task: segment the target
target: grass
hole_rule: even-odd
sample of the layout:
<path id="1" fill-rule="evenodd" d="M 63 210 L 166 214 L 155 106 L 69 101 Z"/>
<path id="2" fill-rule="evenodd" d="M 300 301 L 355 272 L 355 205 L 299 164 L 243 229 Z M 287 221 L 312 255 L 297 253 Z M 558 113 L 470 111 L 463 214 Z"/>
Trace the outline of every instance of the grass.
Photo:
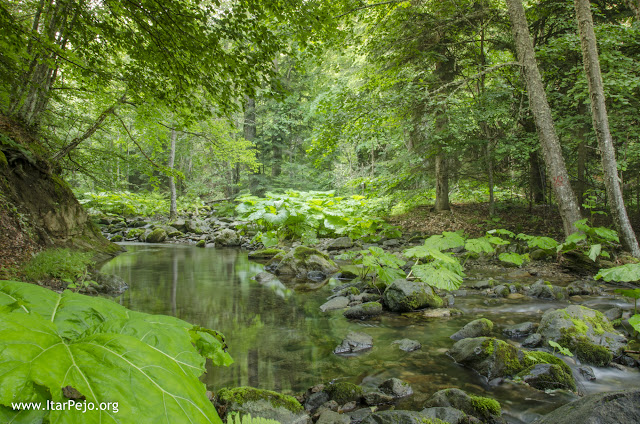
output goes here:
<path id="1" fill-rule="evenodd" d="M 26 281 L 38 281 L 52 279 L 67 280 L 75 280 L 83 277 L 94 264 L 92 260 L 93 255 L 89 252 L 82 252 L 64 248 L 55 248 L 42 251 L 22 266 L 19 272 Z"/>

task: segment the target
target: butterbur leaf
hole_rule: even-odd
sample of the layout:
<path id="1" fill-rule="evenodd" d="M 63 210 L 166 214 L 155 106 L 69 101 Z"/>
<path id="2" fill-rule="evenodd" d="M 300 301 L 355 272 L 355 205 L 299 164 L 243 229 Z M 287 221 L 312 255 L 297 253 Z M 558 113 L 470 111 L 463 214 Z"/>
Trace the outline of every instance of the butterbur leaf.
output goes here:
<path id="1" fill-rule="evenodd" d="M 635 299 L 640 299 L 640 289 L 618 289 L 614 290 L 615 293 L 623 295 L 623 296 Z"/>
<path id="2" fill-rule="evenodd" d="M 465 249 L 470 252 L 477 253 L 488 253 L 490 254 L 495 253 L 495 249 L 492 245 L 487 239 L 483 238 L 477 238 L 475 239 L 468 239 L 465 243 Z"/>
<path id="3" fill-rule="evenodd" d="M 640 332 L 640 314 L 636 314 L 629 318 L 629 324 L 632 325 L 632 326 L 636 332 Z"/>
<path id="4" fill-rule="evenodd" d="M 377 275 L 377 279 L 383 282 L 387 285 L 391 284 L 394 281 L 398 279 L 404 279 L 406 276 L 405 272 L 399 269 L 389 268 L 385 267 L 378 270 Z"/>
<path id="5" fill-rule="evenodd" d="M 435 267 L 431 264 L 424 264 L 422 265 L 413 265 L 412 270 L 413 274 L 423 282 L 439 289 L 448 290 L 457 290 L 460 286 L 462 284 L 463 278 L 460 274 L 443 267 Z"/>
<path id="6" fill-rule="evenodd" d="M 523 265 L 524 263 L 529 261 L 529 257 L 528 254 L 508 253 L 501 253 L 499 256 L 499 260 L 505 262 L 513 264 L 519 267 Z"/>
<path id="7" fill-rule="evenodd" d="M 588 256 L 591 260 L 595 262 L 600 254 L 602 249 L 602 245 L 600 244 L 596 244 L 592 245 L 589 251 Z"/>
<path id="8" fill-rule="evenodd" d="M 601 279 L 606 282 L 612 282 L 610 281 L 621 282 L 632 282 L 640 280 L 640 264 L 628 264 L 619 266 L 606 269 L 600 269 L 598 273 L 594 278 L 597 279 Z"/>

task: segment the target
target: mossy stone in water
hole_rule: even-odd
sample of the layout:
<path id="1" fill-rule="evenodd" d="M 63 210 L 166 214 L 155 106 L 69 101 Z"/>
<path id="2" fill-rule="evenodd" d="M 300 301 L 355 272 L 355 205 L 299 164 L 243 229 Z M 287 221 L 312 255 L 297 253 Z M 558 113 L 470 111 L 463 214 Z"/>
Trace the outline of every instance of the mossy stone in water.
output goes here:
<path id="1" fill-rule="evenodd" d="M 338 382 L 329 385 L 325 388 L 325 392 L 329 395 L 331 400 L 335 400 L 339 405 L 342 405 L 352 401 L 358 401 L 363 395 L 363 389 L 359 386 L 355 384 L 347 382 Z"/>
<path id="2" fill-rule="evenodd" d="M 561 366 L 555 364 L 541 363 L 531 366 L 520 373 L 518 375 L 524 382 L 537 389 L 542 390 L 546 390 L 565 389 L 575 391 L 576 389 L 576 384 L 571 374 L 566 372 Z"/>
<path id="3" fill-rule="evenodd" d="M 270 259 L 274 258 L 277 254 L 284 254 L 284 251 L 282 249 L 272 248 L 263 249 L 254 251 L 248 253 L 248 259 Z"/>
<path id="4" fill-rule="evenodd" d="M 266 401 L 274 408 L 283 408 L 293 413 L 300 413 L 304 411 L 303 407 L 294 397 L 267 390 L 263 390 L 250 387 L 239 387 L 231 389 L 222 389 L 218 392 L 217 397 L 218 402 L 222 404 L 229 405 L 237 404 L 238 406 L 242 406 L 249 402 Z"/>

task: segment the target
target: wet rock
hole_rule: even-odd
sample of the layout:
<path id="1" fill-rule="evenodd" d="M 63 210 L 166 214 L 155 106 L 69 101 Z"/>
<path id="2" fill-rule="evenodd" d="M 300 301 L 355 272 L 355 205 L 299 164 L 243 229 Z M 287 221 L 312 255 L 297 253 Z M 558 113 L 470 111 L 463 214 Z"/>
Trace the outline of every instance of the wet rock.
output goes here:
<path id="1" fill-rule="evenodd" d="M 596 380 L 596 377 L 594 372 L 592 368 L 588 366 L 583 366 L 578 368 L 579 373 L 588 381 L 592 381 Z"/>
<path id="2" fill-rule="evenodd" d="M 501 418 L 501 408 L 499 402 L 489 398 L 478 396 L 471 396 L 459 389 L 455 388 L 439 390 L 431 396 L 424 405 L 425 408 L 438 407 L 447 407 L 454 408 L 479 419 L 483 422 L 494 422 L 492 423 L 504 422 Z"/>
<path id="3" fill-rule="evenodd" d="M 321 311 L 324 312 L 341 309 L 347 308 L 350 302 L 348 297 L 340 296 L 331 299 L 327 301 L 327 302 L 320 306 Z"/>
<path id="4" fill-rule="evenodd" d="M 340 237 L 334 240 L 328 245 L 327 250 L 331 251 L 336 250 L 348 249 L 352 247 L 353 246 L 353 242 L 351 238 L 349 237 Z"/>
<path id="5" fill-rule="evenodd" d="M 462 315 L 462 311 L 457 309 L 439 308 L 433 309 L 426 309 L 422 311 L 406 313 L 402 314 L 404 316 L 415 319 L 420 318 L 441 318 Z"/>
<path id="6" fill-rule="evenodd" d="M 402 350 L 406 352 L 409 352 L 421 349 L 422 347 L 421 343 L 417 341 L 405 338 L 405 339 L 396 340 L 391 343 L 393 344 L 397 344 L 400 350 Z"/>
<path id="7" fill-rule="evenodd" d="M 542 337 L 539 333 L 535 333 L 530 335 L 522 342 L 522 347 L 534 348 L 540 346 L 542 343 Z"/>
<path id="8" fill-rule="evenodd" d="M 509 288 L 505 285 L 497 285 L 493 290 L 493 292 L 496 296 L 501 297 L 507 297 L 510 293 L 510 292 Z"/>
<path id="9" fill-rule="evenodd" d="M 483 290 L 491 288 L 496 284 L 495 280 L 491 279 L 487 279 L 489 280 L 484 280 L 468 285 L 469 288 L 477 290 Z"/>
<path id="10" fill-rule="evenodd" d="M 369 335 L 365 333 L 355 332 L 350 332 L 340 345 L 335 348 L 334 351 L 335 354 L 345 354 L 356 353 L 360 352 L 365 351 L 373 347 L 373 338 Z"/>
<path id="11" fill-rule="evenodd" d="M 382 305 L 378 302 L 368 302 L 354 306 L 353 306 L 343 312 L 344 316 L 349 319 L 359 319 L 363 320 L 371 318 L 382 314 Z"/>
<path id="12" fill-rule="evenodd" d="M 640 422 L 640 389 L 635 389 L 631 390 L 591 394 L 558 408 L 537 421 L 533 424 L 574 424 L 578 423 L 591 424 L 607 424 L 611 423 L 622 424 L 636 424 Z"/>
<path id="13" fill-rule="evenodd" d="M 563 299 L 567 297 L 566 293 L 566 289 L 560 287 L 556 287 L 549 283 L 542 280 L 539 280 L 531 286 L 526 292 L 527 296 L 540 299 L 550 300 Z"/>
<path id="14" fill-rule="evenodd" d="M 395 398 L 401 398 L 409 396 L 414 393 L 411 387 L 408 383 L 396 378 L 392 378 L 385 381 L 378 386 L 379 390 Z"/>
<path id="15" fill-rule="evenodd" d="M 180 218 L 172 222 L 169 222 L 169 225 L 182 232 L 184 232 L 188 231 L 187 229 L 186 222 L 184 219 Z"/>
<path id="16" fill-rule="evenodd" d="M 320 415 L 315 424 L 350 424 L 351 420 L 350 416 L 342 414 L 326 409 Z"/>
<path id="17" fill-rule="evenodd" d="M 389 410 L 387 411 L 383 411 L 370 414 L 362 421 L 362 424 L 424 424 L 428 418 L 424 414 L 415 411 L 393 410 Z"/>
<path id="18" fill-rule="evenodd" d="M 330 275 L 338 271 L 336 264 L 325 254 L 317 250 L 303 246 L 299 246 L 284 255 L 282 259 L 275 268 L 276 275 L 298 276 L 304 279 L 310 271 L 318 271 L 322 273 L 326 276 Z"/>
<path id="19" fill-rule="evenodd" d="M 113 236 L 109 239 L 109 240 L 114 243 L 123 241 L 123 236 L 118 234 Z"/>
<path id="20" fill-rule="evenodd" d="M 623 310 L 618 307 L 614 307 L 604 312 L 605 317 L 610 321 L 614 321 L 618 319 L 621 319 L 623 314 Z"/>
<path id="21" fill-rule="evenodd" d="M 281 249 L 271 248 L 256 250 L 248 253 L 248 258 L 253 259 L 262 260 L 271 259 L 277 255 L 285 252 Z"/>
<path id="22" fill-rule="evenodd" d="M 201 220 L 195 219 L 190 219 L 185 221 L 184 229 L 183 231 L 192 233 L 197 234 L 204 234 L 211 230 L 210 229 L 207 223 Z"/>
<path id="23" fill-rule="evenodd" d="M 605 366 L 611 361 L 612 357 L 620 355 L 624 349 L 627 341 L 625 337 L 615 330 L 607 318 L 601 312 L 577 305 L 572 305 L 564 309 L 548 311 L 543 315 L 538 332 L 542 337 L 545 343 L 552 340 L 572 350 L 579 360 L 585 363 L 600 366 Z"/>
<path id="24" fill-rule="evenodd" d="M 401 241 L 398 239 L 388 239 L 390 240 L 386 240 L 383 242 L 383 246 L 386 248 L 396 247 L 401 245 Z"/>
<path id="25" fill-rule="evenodd" d="M 310 411 L 311 413 L 315 412 L 318 408 L 330 400 L 329 395 L 323 391 L 313 393 L 309 395 L 304 405 L 305 410 Z"/>
<path id="26" fill-rule="evenodd" d="M 466 338 L 470 338 L 484 336 L 489 336 L 493 328 L 493 323 L 489 320 L 485 318 L 481 318 L 472 321 L 468 323 L 457 332 L 450 336 L 451 339 L 456 340 L 460 340 Z"/>
<path id="27" fill-rule="evenodd" d="M 600 287 L 598 287 L 596 282 L 590 281 L 592 282 L 586 281 L 574 281 L 567 286 L 567 291 L 570 296 L 599 294 L 602 291 Z"/>
<path id="28" fill-rule="evenodd" d="M 428 418 L 433 420 L 437 419 L 450 424 L 479 424 L 483 422 L 474 417 L 470 417 L 462 411 L 458 409 L 450 407 L 430 407 L 419 411 Z"/>
<path id="29" fill-rule="evenodd" d="M 550 252 L 542 249 L 536 249 L 529 253 L 531 260 L 544 260 L 553 256 L 553 253 Z"/>
<path id="30" fill-rule="evenodd" d="M 161 228 L 157 228 L 148 233 L 145 233 L 145 236 L 144 241 L 148 243 L 160 243 L 167 239 L 167 234 L 165 230 Z"/>
<path id="31" fill-rule="evenodd" d="M 417 282 L 412 282 L 402 279 L 397 279 L 384 291 L 383 298 L 386 305 L 391 311 L 398 312 L 406 312 L 427 307 L 437 308 L 441 307 L 443 303 L 442 299 L 438 296 L 428 284 Z"/>
<path id="32" fill-rule="evenodd" d="M 113 274 L 109 274 L 97 271 L 93 273 L 93 278 L 97 284 L 96 290 L 99 292 L 115 295 L 119 295 L 128 289 L 128 285 L 123 279 L 118 276 Z"/>
<path id="33" fill-rule="evenodd" d="M 221 389 L 217 395 L 217 404 L 226 409 L 227 413 L 232 412 L 237 412 L 243 415 L 250 414 L 254 417 L 261 417 L 278 421 L 283 424 L 307 424 L 310 420 L 310 418 L 298 401 L 291 396 L 287 396 L 276 392 L 248 387 L 240 387 L 232 389 Z"/>
<path id="34" fill-rule="evenodd" d="M 529 335 L 535 331 L 536 327 L 535 323 L 529 322 L 525 322 L 519 324 L 508 326 L 503 329 L 503 333 L 506 337 L 511 338 L 521 338 Z"/>
<path id="35" fill-rule="evenodd" d="M 576 390 L 576 385 L 572 376 L 567 374 L 559 365 L 541 363 L 543 364 L 536 364 L 517 375 L 527 384 L 539 390 L 549 390 L 562 389 L 574 391 Z"/>
<path id="36" fill-rule="evenodd" d="M 350 401 L 341 406 L 338 410 L 339 413 L 348 413 L 353 411 L 357 408 L 358 402 L 354 401 Z"/>
<path id="37" fill-rule="evenodd" d="M 238 235 L 234 230 L 226 228 L 222 230 L 215 235 L 215 241 L 216 245 L 224 247 L 232 247 L 239 246 L 241 243 L 240 237 Z"/>
<path id="38" fill-rule="evenodd" d="M 372 406 L 392 403 L 395 399 L 394 397 L 388 394 L 380 392 L 370 392 L 363 395 L 364 400 L 367 405 Z"/>
<path id="39" fill-rule="evenodd" d="M 339 405 L 344 405 L 348 403 L 353 401 L 357 402 L 361 399 L 363 395 L 363 391 L 361 387 L 355 384 L 347 382 L 336 382 L 325 387 L 325 391 L 329 396 L 330 399 L 334 401 Z"/>
<path id="40" fill-rule="evenodd" d="M 307 279 L 312 281 L 319 282 L 320 282 L 325 280 L 327 276 L 324 272 L 320 271 L 314 271 L 309 271 L 306 276 Z"/>

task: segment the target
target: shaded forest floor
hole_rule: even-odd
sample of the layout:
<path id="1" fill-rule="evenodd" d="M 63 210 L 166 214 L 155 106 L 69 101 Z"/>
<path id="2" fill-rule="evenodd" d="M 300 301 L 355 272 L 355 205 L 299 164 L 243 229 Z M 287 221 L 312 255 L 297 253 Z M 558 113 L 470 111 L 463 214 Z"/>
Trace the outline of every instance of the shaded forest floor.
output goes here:
<path id="1" fill-rule="evenodd" d="M 499 228 L 507 229 L 515 233 L 524 233 L 529 235 L 548 236 L 560 241 L 564 239 L 561 219 L 556 206 L 542 205 L 534 205 L 531 209 L 527 204 L 509 203 L 496 203 L 496 215 L 489 217 L 489 203 L 460 203 L 451 205 L 451 210 L 439 213 L 435 212 L 432 206 L 419 206 L 407 213 L 389 218 L 389 222 L 402 228 L 405 233 L 439 234 L 443 231 L 455 231 L 462 230 L 468 235 L 474 237 L 482 236 L 488 230 Z M 612 228 L 613 224 L 608 215 L 600 214 L 594 214 L 590 220 L 592 226 L 604 226 Z M 630 216 L 633 225 L 636 230 L 640 229 L 640 214 L 634 212 Z"/>

